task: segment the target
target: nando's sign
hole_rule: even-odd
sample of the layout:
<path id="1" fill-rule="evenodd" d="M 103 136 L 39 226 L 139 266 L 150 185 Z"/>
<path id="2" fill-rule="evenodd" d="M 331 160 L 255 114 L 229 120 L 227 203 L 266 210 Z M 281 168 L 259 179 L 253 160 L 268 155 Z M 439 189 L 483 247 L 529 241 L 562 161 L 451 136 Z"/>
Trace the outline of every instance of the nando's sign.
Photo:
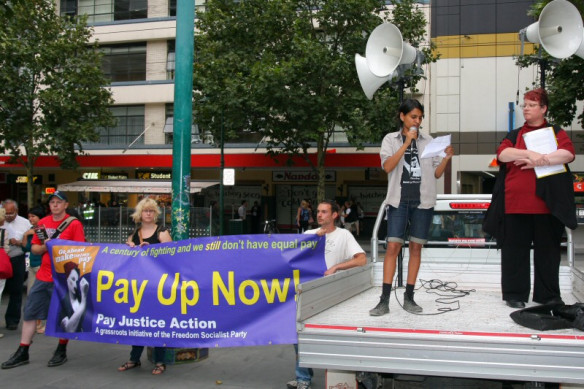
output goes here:
<path id="1" fill-rule="evenodd" d="M 273 171 L 273 182 L 314 182 L 318 181 L 318 174 L 311 170 L 292 170 L 288 171 Z M 327 170 L 325 173 L 325 182 L 336 182 L 336 172 Z"/>

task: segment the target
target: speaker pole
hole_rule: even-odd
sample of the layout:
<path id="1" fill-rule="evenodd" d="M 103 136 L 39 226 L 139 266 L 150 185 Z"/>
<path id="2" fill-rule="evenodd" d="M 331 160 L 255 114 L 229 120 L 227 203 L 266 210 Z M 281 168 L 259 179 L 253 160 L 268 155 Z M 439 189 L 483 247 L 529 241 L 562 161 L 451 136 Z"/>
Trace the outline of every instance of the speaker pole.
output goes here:
<path id="1" fill-rule="evenodd" d="M 540 82 L 541 88 L 545 90 L 546 77 L 546 73 L 548 62 L 546 59 L 541 58 L 539 61 L 540 71 Z"/>

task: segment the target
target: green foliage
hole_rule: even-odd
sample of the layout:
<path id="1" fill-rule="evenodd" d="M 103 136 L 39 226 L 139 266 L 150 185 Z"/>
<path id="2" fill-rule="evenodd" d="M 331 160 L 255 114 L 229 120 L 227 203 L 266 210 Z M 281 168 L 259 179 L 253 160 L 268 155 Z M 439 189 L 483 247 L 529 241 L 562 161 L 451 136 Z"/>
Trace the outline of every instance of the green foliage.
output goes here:
<path id="1" fill-rule="evenodd" d="M 195 121 L 205 130 L 210 130 L 217 140 L 222 123 L 225 130 L 225 140 L 234 139 L 245 130 L 261 132 L 269 153 L 276 158 L 300 155 L 310 162 L 309 150 L 316 146 L 317 158 L 313 168 L 323 177 L 326 152 L 335 130 L 344 129 L 351 144 L 359 148 L 369 142 L 379 143 L 384 134 L 393 127 L 399 92 L 395 85 L 387 84 L 378 91 L 372 101 L 367 100 L 360 86 L 355 67 L 354 57 L 356 53 L 364 54 L 368 36 L 372 30 L 386 19 L 393 21 L 413 46 L 420 46 L 424 38 L 426 23 L 423 12 L 417 9 L 413 0 L 404 0 L 395 5 L 392 19 L 388 12 L 383 12 L 384 0 L 247 0 L 238 2 L 231 0 L 209 0 L 197 24 L 198 34 L 195 39 L 196 62 L 194 67 Z M 405 87 L 413 86 L 421 76 L 410 74 Z M 324 195 L 324 177 L 319 183 L 319 193 Z M 428 55 L 426 63 L 434 59 Z"/>
<path id="2" fill-rule="evenodd" d="M 546 70 L 546 79 L 545 86 L 550 98 L 549 114 L 550 120 L 564 126 L 570 126 L 575 118 L 584 128 L 584 109 L 578 112 L 577 102 L 584 101 L 584 67 L 584 59 L 574 55 L 564 60 L 559 60 L 551 57 L 542 49 L 540 54 L 527 55 L 517 61 L 519 67 L 526 67 L 532 65 L 538 66 L 543 63 Z M 543 9 L 551 0 L 535 2 L 528 14 L 538 19 L 540 14 Z M 584 15 L 584 0 L 570 0 L 578 9 L 581 15 Z"/>
<path id="3" fill-rule="evenodd" d="M 82 142 L 95 141 L 99 138 L 96 128 L 112 124 L 112 117 L 108 107 L 113 103 L 110 90 L 104 88 L 108 83 L 100 68 L 100 54 L 95 44 L 90 44 L 91 31 L 83 19 L 77 22 L 61 18 L 57 15 L 52 1 L 40 0 L 29 0 L 21 2 L 11 2 L 12 17 L 3 20 L 0 30 L 2 45 L 0 56 L 0 145 L 12 158 L 25 166 L 31 178 L 36 158 L 44 154 L 57 156 L 64 168 L 76 167 L 76 149 L 83 151 Z"/>

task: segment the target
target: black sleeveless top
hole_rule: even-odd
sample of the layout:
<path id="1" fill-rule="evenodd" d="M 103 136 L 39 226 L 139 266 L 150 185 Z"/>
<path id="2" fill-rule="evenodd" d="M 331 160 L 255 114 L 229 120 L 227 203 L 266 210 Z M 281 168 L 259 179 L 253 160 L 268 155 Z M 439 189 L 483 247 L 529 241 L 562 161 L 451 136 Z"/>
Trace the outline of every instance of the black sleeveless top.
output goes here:
<path id="1" fill-rule="evenodd" d="M 154 233 L 149 237 L 145 238 L 143 236 L 142 241 L 151 244 L 161 243 L 159 238 L 159 234 L 164 231 L 168 231 L 168 228 L 158 225 Z M 132 235 L 132 242 L 137 246 L 141 245 L 140 244 L 140 239 L 139 234 L 140 228 L 137 228 Z"/>

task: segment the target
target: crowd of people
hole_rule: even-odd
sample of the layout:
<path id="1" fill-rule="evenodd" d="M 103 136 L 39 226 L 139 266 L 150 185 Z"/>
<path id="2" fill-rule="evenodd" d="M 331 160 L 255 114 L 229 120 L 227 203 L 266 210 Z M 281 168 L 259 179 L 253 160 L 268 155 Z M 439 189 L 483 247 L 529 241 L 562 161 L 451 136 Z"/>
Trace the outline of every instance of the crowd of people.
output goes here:
<path id="1" fill-rule="evenodd" d="M 83 225 L 79 219 L 68 214 L 69 202 L 65 193 L 56 190 L 48 199 L 49 213 L 46 217 L 43 207 L 34 207 L 29 210 L 27 220 L 18 215 L 18 204 L 12 200 L 4 200 L 0 209 L 0 228 L 5 231 L 3 246 L 9 254 L 13 267 L 13 277 L 7 280 L 0 280 L 0 294 L 8 284 L 9 298 L 5 318 L 7 330 L 17 330 L 23 312 L 21 336 L 19 346 L 9 359 L 1 364 L 2 369 L 14 368 L 28 363 L 30 346 L 36 333 L 43 333 L 54 288 L 51 260 L 47 248 L 48 241 L 57 238 L 74 241 L 85 242 Z M 70 261 L 64 265 L 69 294 L 62 300 L 58 323 L 65 332 L 81 332 L 89 283 L 80 277 L 80 272 L 76 263 Z M 169 231 L 157 223 L 162 210 L 154 199 L 146 197 L 138 203 L 132 216 L 137 228 L 128 238 L 127 245 L 133 247 L 172 241 Z M 60 366 L 67 361 L 67 349 L 68 339 L 61 338 L 53 355 L 48 362 L 48 367 Z M 125 371 L 141 365 L 140 358 L 145 346 L 137 345 L 132 347 L 129 360 L 119 367 L 117 371 Z M 152 374 L 159 375 L 165 372 L 164 353 L 166 349 L 155 347 L 153 352 L 155 365 Z M 29 252 L 28 297 L 25 304 L 22 308 L 22 288 L 26 266 L 24 258 L 24 252 Z M 13 288 L 18 289 L 18 293 L 12 293 Z"/>

